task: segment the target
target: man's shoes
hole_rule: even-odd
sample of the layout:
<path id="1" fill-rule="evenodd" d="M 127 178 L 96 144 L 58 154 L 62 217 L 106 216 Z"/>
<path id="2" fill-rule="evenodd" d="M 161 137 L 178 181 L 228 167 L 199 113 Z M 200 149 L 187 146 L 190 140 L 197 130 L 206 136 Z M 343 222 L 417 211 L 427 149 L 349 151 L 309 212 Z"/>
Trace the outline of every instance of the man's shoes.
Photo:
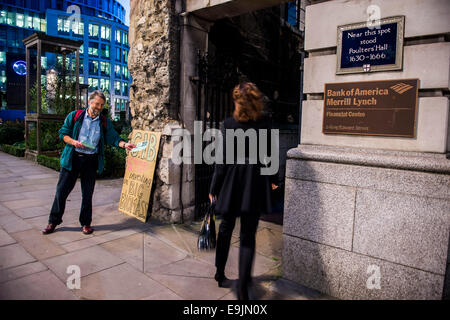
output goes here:
<path id="1" fill-rule="evenodd" d="M 42 229 L 42 233 L 45 235 L 53 233 L 57 225 L 55 224 L 50 223 L 43 231 Z"/>
<path id="2" fill-rule="evenodd" d="M 94 229 L 89 226 L 83 226 L 82 229 L 83 234 L 87 235 L 93 233 Z"/>

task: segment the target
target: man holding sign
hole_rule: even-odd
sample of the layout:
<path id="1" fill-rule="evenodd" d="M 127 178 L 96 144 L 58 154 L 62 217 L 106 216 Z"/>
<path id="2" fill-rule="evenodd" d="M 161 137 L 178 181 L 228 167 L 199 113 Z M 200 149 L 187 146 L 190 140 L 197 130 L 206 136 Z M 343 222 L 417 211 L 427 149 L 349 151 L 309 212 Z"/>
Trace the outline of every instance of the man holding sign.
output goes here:
<path id="1" fill-rule="evenodd" d="M 102 173 L 104 165 L 104 148 L 106 143 L 115 147 L 125 148 L 128 150 L 134 149 L 135 145 L 124 141 L 114 129 L 110 119 L 101 114 L 106 100 L 105 95 L 98 90 L 91 93 L 89 97 L 89 107 L 86 109 L 74 111 L 67 116 L 62 127 L 59 131 L 60 137 L 66 144 L 60 159 L 61 169 L 54 200 L 50 213 L 48 226 L 43 230 L 43 234 L 50 234 L 55 230 L 56 226 L 62 223 L 62 218 L 65 208 L 66 200 L 75 185 L 77 178 L 80 177 L 82 193 L 82 201 L 79 220 L 84 234 L 90 234 L 94 231 L 91 227 L 92 213 L 92 196 L 94 191 L 96 172 Z"/>

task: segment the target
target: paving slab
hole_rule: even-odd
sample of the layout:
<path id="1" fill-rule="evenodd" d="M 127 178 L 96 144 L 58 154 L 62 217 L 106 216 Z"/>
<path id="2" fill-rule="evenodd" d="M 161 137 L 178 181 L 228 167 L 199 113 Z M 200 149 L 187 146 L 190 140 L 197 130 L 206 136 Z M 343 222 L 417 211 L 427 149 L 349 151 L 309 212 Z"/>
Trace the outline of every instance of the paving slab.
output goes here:
<path id="1" fill-rule="evenodd" d="M 76 251 L 44 260 L 42 262 L 50 268 L 62 281 L 66 281 L 67 277 L 68 277 L 67 268 L 72 265 L 76 265 L 80 267 L 81 273 L 81 277 L 110 268 L 116 265 L 124 263 L 123 260 L 113 255 L 104 249 L 98 246 L 94 246 L 82 250 Z"/>
<path id="2" fill-rule="evenodd" d="M 184 276 L 162 275 L 164 274 L 149 273 L 150 277 L 167 287 L 183 299 L 192 300 L 217 300 L 229 293 L 230 289 L 222 288 L 218 288 L 216 280 L 209 278 L 205 278 Z"/>
<path id="3" fill-rule="evenodd" d="M 67 288 L 66 285 L 62 282 L 51 272 L 47 270 L 42 272 L 32 274 L 28 276 L 19 279 L 6 282 L 0 285 L 0 299 L 5 300 L 5 299 L 12 300 L 74 300 L 78 298 Z"/>
<path id="4" fill-rule="evenodd" d="M 183 300 L 180 296 L 173 292 L 169 289 L 169 290 L 157 293 L 141 299 L 142 300 Z"/>
<path id="5" fill-rule="evenodd" d="M 39 260 L 43 260 L 52 257 L 64 254 L 67 252 L 60 246 L 51 241 L 48 237 L 41 232 L 35 229 L 30 230 L 22 231 L 23 232 L 12 233 L 11 236 L 31 254 Z"/>
<path id="6" fill-rule="evenodd" d="M 32 262 L 22 265 L 5 269 L 0 270 L 0 283 L 13 280 L 36 273 L 43 271 L 48 270 L 48 269 L 45 265 L 38 261 L 34 262 Z"/>
<path id="7" fill-rule="evenodd" d="M 25 264 L 27 263 L 36 261 L 36 259 L 32 256 L 20 245 L 16 243 L 16 244 L 7 245 L 0 248 L 0 270 Z"/>
<path id="8" fill-rule="evenodd" d="M 144 254 L 143 258 L 144 262 L 144 272 L 150 272 L 155 269 L 163 265 L 167 265 L 183 259 L 187 256 L 186 252 L 173 247 L 157 238 L 147 234 L 144 239 Z"/>
<path id="9" fill-rule="evenodd" d="M 80 299 L 97 299 L 108 300 L 112 299 L 117 300 L 143 299 L 143 298 L 159 294 L 170 294 L 171 291 L 159 283 L 135 269 L 127 263 L 124 263 L 90 275 L 81 279 L 81 286 L 80 290 L 74 290 L 74 292 Z"/>
<path id="10" fill-rule="evenodd" d="M 16 241 L 5 231 L 1 228 L 0 229 L 0 247 L 3 246 L 15 243 Z"/>
<path id="11" fill-rule="evenodd" d="M 49 214 L 49 210 L 43 206 L 38 206 L 34 207 L 26 207 L 18 209 L 12 209 L 13 213 L 20 217 L 20 218 L 25 219 L 41 216 L 47 216 L 47 218 Z M 20 200 L 23 201 L 28 201 L 26 200 Z"/>
<path id="12" fill-rule="evenodd" d="M 29 224 L 25 221 L 16 215 L 11 213 L 5 213 L 7 214 L 0 215 L 0 225 L 6 232 L 11 233 L 27 230 L 32 229 L 32 225 Z"/>
<path id="13" fill-rule="evenodd" d="M 115 240 L 104 243 L 100 245 L 100 246 L 114 255 L 119 257 L 125 261 L 139 271 L 143 272 L 144 267 L 144 263 L 143 259 L 144 255 L 144 243 L 145 233 L 138 233 L 132 235 Z"/>

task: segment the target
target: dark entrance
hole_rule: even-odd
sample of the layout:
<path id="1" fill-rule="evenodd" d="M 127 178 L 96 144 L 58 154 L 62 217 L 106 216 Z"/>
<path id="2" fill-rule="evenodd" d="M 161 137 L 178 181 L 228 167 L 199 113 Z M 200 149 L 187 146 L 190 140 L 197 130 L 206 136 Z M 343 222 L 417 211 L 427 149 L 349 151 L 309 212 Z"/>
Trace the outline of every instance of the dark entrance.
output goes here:
<path id="1" fill-rule="evenodd" d="M 301 32 L 287 23 L 287 13 L 282 5 L 266 9 L 216 21 L 209 31 L 208 53 L 198 52 L 197 75 L 194 80 L 197 84 L 197 101 L 196 120 L 203 120 L 203 130 L 210 128 L 220 128 L 220 123 L 227 117 L 231 116 L 234 107 L 231 95 L 232 87 L 243 81 L 250 81 L 255 83 L 265 95 L 265 111 L 272 117 L 273 127 L 280 130 L 280 169 L 278 174 L 280 188 L 273 192 L 273 214 L 261 218 L 282 224 L 284 191 L 285 155 L 288 149 L 298 145 L 300 113 L 301 72 L 302 58 L 301 51 L 303 38 Z M 214 166 L 202 164 L 195 167 L 195 215 L 197 219 L 203 216 L 209 204 L 208 193 Z"/>

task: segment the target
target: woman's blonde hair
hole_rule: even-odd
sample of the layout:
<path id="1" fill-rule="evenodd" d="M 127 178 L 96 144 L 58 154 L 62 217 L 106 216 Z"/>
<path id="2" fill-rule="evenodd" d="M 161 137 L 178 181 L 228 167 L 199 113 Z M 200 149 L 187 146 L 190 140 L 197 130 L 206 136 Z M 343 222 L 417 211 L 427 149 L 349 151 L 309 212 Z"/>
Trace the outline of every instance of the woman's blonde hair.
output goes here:
<path id="1" fill-rule="evenodd" d="M 249 82 L 245 82 L 238 85 L 233 89 L 232 96 L 236 106 L 233 115 L 234 119 L 239 122 L 247 122 L 250 120 L 256 121 L 261 117 L 261 113 L 263 109 L 263 100 L 262 102 L 263 95 L 254 83 Z"/>

